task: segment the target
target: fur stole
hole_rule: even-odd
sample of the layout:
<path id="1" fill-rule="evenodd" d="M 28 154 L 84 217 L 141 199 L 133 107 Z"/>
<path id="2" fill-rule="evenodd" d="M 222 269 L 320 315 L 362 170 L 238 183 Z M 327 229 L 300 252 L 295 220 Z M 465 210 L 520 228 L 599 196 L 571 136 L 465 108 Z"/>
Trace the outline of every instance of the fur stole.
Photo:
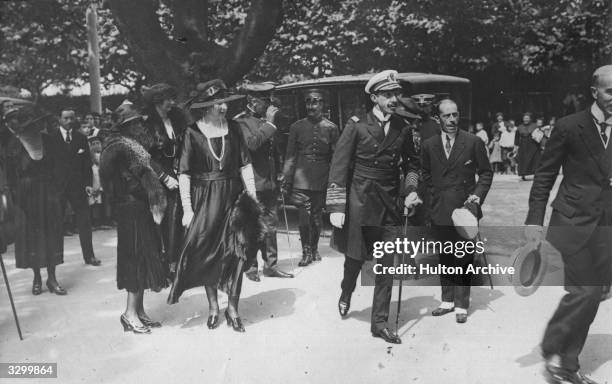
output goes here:
<path id="1" fill-rule="evenodd" d="M 251 261 L 247 259 L 248 250 L 257 248 L 259 243 L 263 241 L 268 230 L 268 228 L 263 219 L 263 210 L 260 204 L 244 191 L 239 196 L 236 200 L 232 209 L 230 217 L 229 229 L 230 233 L 228 239 L 229 252 L 248 263 Z"/>
<path id="2" fill-rule="evenodd" d="M 134 178 L 138 180 L 143 189 L 146 193 L 150 210 L 156 223 L 161 223 L 167 203 L 164 188 L 158 179 L 156 174 L 151 166 L 151 157 L 145 148 L 135 140 L 126 136 L 114 135 L 105 140 L 100 159 L 100 163 L 99 172 L 104 190 L 109 191 L 114 191 L 112 183 L 119 173 L 129 172 Z"/>

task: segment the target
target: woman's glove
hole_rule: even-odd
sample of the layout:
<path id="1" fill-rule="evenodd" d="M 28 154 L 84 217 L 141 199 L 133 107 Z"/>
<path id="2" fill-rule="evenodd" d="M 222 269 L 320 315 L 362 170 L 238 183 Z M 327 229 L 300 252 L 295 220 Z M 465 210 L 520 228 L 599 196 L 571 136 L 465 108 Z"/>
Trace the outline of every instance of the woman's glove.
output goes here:
<path id="1" fill-rule="evenodd" d="M 185 227 L 189 227 L 193 219 L 194 215 L 194 214 L 190 207 L 188 210 L 183 209 L 185 210 L 184 211 L 182 219 L 182 225 Z"/>

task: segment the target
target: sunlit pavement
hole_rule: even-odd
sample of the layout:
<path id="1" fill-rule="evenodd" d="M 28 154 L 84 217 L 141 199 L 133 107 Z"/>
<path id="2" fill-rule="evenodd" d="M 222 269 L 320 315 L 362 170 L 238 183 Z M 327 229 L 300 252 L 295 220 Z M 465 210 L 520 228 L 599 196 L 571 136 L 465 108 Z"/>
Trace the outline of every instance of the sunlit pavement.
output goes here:
<path id="1" fill-rule="evenodd" d="M 15 269 L 11 251 L 4 256 L 24 335 L 23 342 L 18 339 L 4 284 L 0 284 L 0 362 L 58 362 L 58 379 L 0 379 L 2 383 L 287 383 L 541 383 L 541 362 L 538 346 L 544 328 L 563 293 L 562 287 L 542 287 L 531 297 L 519 297 L 511 287 L 473 287 L 469 320 L 466 324 L 457 324 L 452 314 L 437 318 L 429 314 L 439 303 L 439 288 L 435 286 L 415 286 L 412 281 L 403 287 L 399 332 L 404 344 L 392 345 L 370 336 L 369 323 L 373 287 L 357 287 L 347 319 L 341 320 L 336 309 L 343 258 L 327 247 L 328 239 L 322 239 L 322 261 L 303 268 L 297 268 L 299 240 L 295 234 L 291 235 L 291 253 L 284 234 L 279 234 L 280 268 L 289 271 L 296 267 L 295 279 L 262 278 L 260 283 L 244 280 L 240 310 L 246 329 L 244 334 L 235 333 L 224 324 L 214 331 L 206 329 L 207 307 L 203 289 L 189 290 L 176 305 L 166 305 L 167 291 L 145 294 L 145 305 L 152 318 L 164 324 L 150 335 L 124 333 L 118 319 L 125 306 L 125 293 L 116 289 L 115 231 L 94 232 L 96 254 L 103 262 L 101 268 L 83 265 L 77 236 L 66 237 L 65 263 L 58 267 L 58 279 L 70 294 L 62 298 L 46 291 L 40 296 L 31 296 L 32 271 Z M 531 182 L 519 182 L 516 176 L 497 177 L 484 207 L 485 225 L 521 225 L 525 217 L 528 192 Z M 602 304 L 581 357 L 582 370 L 601 383 L 612 383 L 612 299 Z M 393 294 L 391 322 L 394 327 L 397 304 L 397 287 Z M 226 296 L 220 296 L 221 306 L 226 304 Z"/>

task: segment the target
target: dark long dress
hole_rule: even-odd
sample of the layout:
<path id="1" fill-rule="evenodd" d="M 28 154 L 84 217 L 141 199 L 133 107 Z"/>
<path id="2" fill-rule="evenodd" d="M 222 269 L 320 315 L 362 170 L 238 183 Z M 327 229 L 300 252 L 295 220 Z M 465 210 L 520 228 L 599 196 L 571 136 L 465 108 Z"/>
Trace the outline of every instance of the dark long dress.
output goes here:
<path id="1" fill-rule="evenodd" d="M 152 165 L 159 177 L 165 174 L 173 178 L 177 179 L 177 174 L 179 155 L 179 151 L 186 126 L 186 122 L 183 113 L 179 108 L 173 107 L 168 114 L 174 133 L 174 137 L 169 137 L 165 127 L 158 113 L 154 107 L 150 107 L 146 112 L 147 116 L 146 125 L 155 139 L 155 143 L 149 151 L 151 155 Z M 177 263 L 184 232 L 181 220 L 183 214 L 178 189 L 172 191 L 165 188 L 167 202 L 167 206 L 161 226 L 163 236 L 168 258 L 171 263 Z"/>
<path id="2" fill-rule="evenodd" d="M 197 286 L 214 286 L 230 295 L 239 295 L 242 276 L 242 266 L 237 255 L 229 251 L 228 244 L 230 217 L 234 204 L 244 188 L 240 173 L 240 168 L 250 163 L 248 150 L 236 123 L 229 121 L 229 133 L 225 136 L 226 144 L 225 153 L 221 161 L 222 170 L 210 150 L 206 138 L 195 124 L 186 129 L 179 164 L 179 173 L 191 176 L 191 197 L 194 217 L 185 235 L 185 240 L 179 260 L 173 286 L 168 299 L 168 303 L 176 303 L 184 291 Z M 211 138 L 211 144 L 217 156 L 221 153 L 222 138 Z"/>
<path id="3" fill-rule="evenodd" d="M 515 143 L 518 147 L 517 159 L 518 167 L 518 175 L 521 176 L 533 175 L 538 165 L 540 157 L 540 144 L 531 138 L 531 134 L 537 127 L 535 123 L 527 125 L 522 124 L 518 126 L 515 137 Z"/>
<path id="4" fill-rule="evenodd" d="M 157 180 L 153 170 L 134 160 L 129 151 L 129 147 L 122 137 L 111 137 L 105 143 L 105 148 L 102 153 L 100 173 L 103 178 L 105 189 L 111 200 L 117 225 L 117 288 L 133 292 L 148 289 L 157 292 L 168 286 L 167 273 L 167 263 L 162 252 L 162 242 L 160 233 L 149 208 L 148 192 L 143 185 L 148 174 L 148 180 Z M 158 185 L 159 193 L 163 194 L 162 185 Z"/>
<path id="5" fill-rule="evenodd" d="M 49 137 L 42 133 L 43 157 L 39 160 L 33 160 L 18 140 L 12 140 L 8 150 L 7 168 L 9 179 L 15 202 L 15 218 L 16 224 L 15 251 L 16 267 L 24 269 L 31 268 L 42 268 L 63 264 L 63 225 L 57 189 L 53 181 L 53 167 L 54 151 Z"/>

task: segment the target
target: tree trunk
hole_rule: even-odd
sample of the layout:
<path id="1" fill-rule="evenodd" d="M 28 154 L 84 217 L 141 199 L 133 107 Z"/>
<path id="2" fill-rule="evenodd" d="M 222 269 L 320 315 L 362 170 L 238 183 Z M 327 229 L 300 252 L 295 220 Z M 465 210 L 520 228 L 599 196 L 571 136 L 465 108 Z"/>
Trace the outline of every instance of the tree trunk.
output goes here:
<path id="1" fill-rule="evenodd" d="M 165 82 L 176 86 L 184 98 L 199 82 L 206 81 L 217 77 L 223 79 L 228 85 L 232 85 L 243 77 L 253 66 L 273 36 L 281 20 L 282 10 L 282 0 L 253 0 L 244 25 L 228 49 L 210 41 L 207 29 L 208 0 L 173 0 L 168 3 L 174 15 L 174 37 L 169 37 L 161 28 L 156 11 L 159 5 L 158 0 L 107 0 L 121 33 L 125 38 L 137 64 L 151 82 Z"/>

